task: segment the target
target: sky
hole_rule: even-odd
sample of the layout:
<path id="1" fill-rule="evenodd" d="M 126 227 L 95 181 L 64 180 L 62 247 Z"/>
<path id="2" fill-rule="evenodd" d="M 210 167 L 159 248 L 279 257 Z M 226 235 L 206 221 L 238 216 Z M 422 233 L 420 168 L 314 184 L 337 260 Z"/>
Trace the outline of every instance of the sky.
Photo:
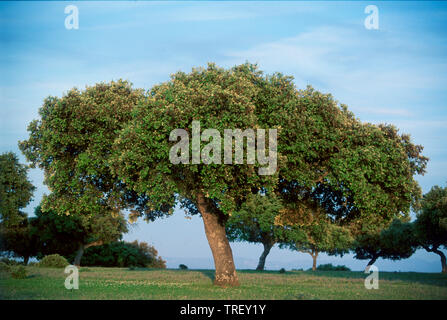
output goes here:
<path id="1" fill-rule="evenodd" d="M 425 194 L 434 185 L 447 186 L 447 2 L 407 1 L 318 1 L 314 2 L 296 1 L 237 1 L 188 1 L 184 2 L 166 1 L 80 2 L 0 1 L 0 153 L 11 151 L 17 153 L 22 163 L 27 162 L 17 147 L 17 141 L 27 139 L 27 125 L 38 116 L 38 110 L 46 96 L 61 96 L 73 87 L 79 88 L 122 78 L 131 81 L 135 87 L 149 89 L 155 84 L 169 80 L 170 74 L 215 62 L 218 66 L 229 67 L 249 61 L 257 64 L 266 73 L 280 72 L 294 77 L 296 86 L 302 88 L 311 85 L 318 90 L 331 94 L 341 103 L 347 104 L 360 120 L 375 123 L 392 123 L 403 133 L 410 133 L 414 143 L 424 145 L 423 154 L 430 158 L 425 175 L 416 177 Z M 181 262 L 191 268 L 214 268 L 211 251 L 207 243 L 201 218 L 197 216 L 187 219 L 181 210 L 176 210 L 174 216 L 149 223 L 139 220 L 123 238 L 127 241 L 146 241 L 157 249 L 169 268 L 176 268 Z M 382 271 L 440 272 L 439 256 L 419 250 L 411 258 L 396 262 L 380 259 L 374 264 Z M 275 246 L 267 258 L 266 269 L 308 269 L 312 264 L 310 255 L 280 249 Z M 232 247 L 236 265 L 240 269 L 255 269 L 262 245 L 233 242 Z M 33 200 L 25 210 L 30 216 L 47 190 L 43 183 L 43 174 L 38 168 L 29 172 L 30 181 L 37 187 Z M 363 270 L 367 261 L 354 260 L 352 254 L 339 258 L 321 254 L 318 263 L 344 264 L 354 270 Z M 79 29 L 68 29 L 64 26 L 68 15 L 63 11 L 67 5 L 76 5 L 79 13 Z M 379 21 L 378 29 L 367 29 L 364 22 L 368 15 L 365 11 L 366 5 L 377 5 Z"/>

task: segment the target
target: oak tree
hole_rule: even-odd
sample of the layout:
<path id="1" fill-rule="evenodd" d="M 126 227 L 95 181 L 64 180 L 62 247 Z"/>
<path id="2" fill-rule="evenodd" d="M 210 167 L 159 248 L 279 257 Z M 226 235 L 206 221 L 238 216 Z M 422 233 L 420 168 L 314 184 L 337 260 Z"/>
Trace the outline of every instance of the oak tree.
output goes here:
<path id="1" fill-rule="evenodd" d="M 35 187 L 32 185 L 27 176 L 28 167 L 20 163 L 16 155 L 11 152 L 0 154 L 0 224 L 4 227 L 13 227 L 23 222 L 26 218 L 26 214 L 20 211 L 28 205 L 32 198 Z"/>
<path id="2" fill-rule="evenodd" d="M 369 221 L 376 217 L 386 220 L 409 213 L 411 205 L 420 197 L 420 188 L 412 175 L 423 172 L 427 159 L 420 154 L 422 147 L 412 144 L 410 136 L 398 134 L 397 129 L 389 125 L 377 125 L 361 122 L 343 105 L 338 104 L 330 94 L 323 94 L 311 88 L 297 91 L 292 78 L 278 73 L 266 75 L 254 65 L 248 63 L 224 70 L 211 63 L 205 68 L 193 69 L 191 73 L 178 72 L 171 76 L 171 80 L 152 87 L 146 101 L 136 107 L 134 117 L 122 131 L 115 144 L 115 154 L 112 169 L 132 190 L 147 197 L 148 207 L 155 213 L 169 213 L 177 202 L 181 202 L 189 210 L 202 216 L 216 267 L 215 283 L 222 285 L 238 285 L 231 249 L 225 231 L 225 224 L 231 214 L 238 211 L 249 195 L 264 190 L 277 194 L 287 205 L 307 201 L 306 196 L 321 184 L 339 193 L 346 210 L 340 210 L 338 220 L 356 220 L 355 232 L 368 232 Z M 241 164 L 227 165 L 215 160 L 221 157 L 214 145 L 222 145 L 220 138 L 226 130 L 277 129 L 277 150 L 268 146 L 266 154 L 277 156 L 277 169 L 272 175 L 260 175 L 258 170 L 264 166 L 259 159 Z M 210 144 L 200 144 L 199 154 L 207 156 L 213 151 L 211 161 L 202 162 L 188 140 L 199 128 L 217 130 L 205 133 L 201 140 Z M 180 140 L 186 142 L 174 164 L 170 159 L 170 150 L 179 143 L 171 138 L 180 136 L 176 130 L 184 130 Z M 200 122 L 200 128 L 193 125 Z M 302 215 L 312 215 L 311 211 Z M 249 151 L 248 143 L 244 150 Z M 145 213 L 151 217 L 151 211 Z"/>
<path id="3" fill-rule="evenodd" d="M 87 248 L 103 245 L 121 239 L 123 233 L 128 232 L 127 223 L 123 215 L 117 212 L 112 213 L 108 212 L 96 212 L 92 214 L 69 214 L 71 215 L 59 214 L 52 210 L 43 212 L 39 205 L 35 211 L 35 217 L 32 218 L 32 227 L 31 234 L 39 239 L 38 246 L 38 253 L 40 257 L 56 253 L 67 257 L 75 254 L 73 264 L 79 266 L 84 252 Z"/>
<path id="4" fill-rule="evenodd" d="M 447 187 L 433 186 L 429 192 L 424 195 L 418 212 L 416 221 L 414 222 L 417 242 L 419 246 L 423 248 L 428 252 L 439 254 L 441 261 L 442 272 L 447 273 L 446 255 L 441 250 L 442 246 L 445 250 L 447 247 L 447 229 L 445 226 L 445 222 L 447 219 Z"/>

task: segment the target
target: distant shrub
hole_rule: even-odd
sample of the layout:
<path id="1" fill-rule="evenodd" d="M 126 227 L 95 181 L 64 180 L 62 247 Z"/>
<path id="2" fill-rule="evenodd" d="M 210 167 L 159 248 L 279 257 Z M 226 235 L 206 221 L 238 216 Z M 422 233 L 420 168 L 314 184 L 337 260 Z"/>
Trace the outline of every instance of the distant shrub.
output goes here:
<path id="1" fill-rule="evenodd" d="M 347 267 L 343 265 L 339 265 L 335 266 L 330 263 L 328 264 L 322 264 L 317 267 L 317 270 L 322 271 L 351 271 L 350 268 Z"/>
<path id="2" fill-rule="evenodd" d="M 180 264 L 179 267 L 179 269 L 183 270 L 187 270 L 188 268 L 186 265 L 182 264 Z"/>
<path id="3" fill-rule="evenodd" d="M 279 273 L 284 273 L 287 271 L 283 268 L 282 267 L 279 271 Z"/>
<path id="4" fill-rule="evenodd" d="M 29 261 L 28 266 L 33 267 L 34 266 L 38 266 L 38 264 L 40 263 L 36 262 L 32 261 L 34 262 L 30 262 Z"/>
<path id="5" fill-rule="evenodd" d="M 2 261 L 0 263 L 0 272 L 9 272 L 11 267 L 11 266 Z"/>
<path id="6" fill-rule="evenodd" d="M 51 255 L 45 256 L 38 264 L 39 267 L 50 268 L 64 268 L 68 265 L 69 265 L 68 261 L 63 257 L 58 254 L 53 254 Z"/>
<path id="7" fill-rule="evenodd" d="M 130 242 L 118 241 L 100 246 L 91 247 L 86 250 L 82 258 L 81 265 L 86 266 L 114 267 L 143 268 L 166 268 L 166 262 L 160 257 L 159 257 L 156 249 L 145 242 L 137 242 L 139 241 Z"/>
<path id="8" fill-rule="evenodd" d="M 10 271 L 12 278 L 17 279 L 25 279 L 27 276 L 27 271 L 25 267 L 21 265 L 17 265 L 19 266 L 14 266 L 10 267 Z"/>
<path id="9" fill-rule="evenodd" d="M 6 257 L 2 257 L 0 260 L 0 262 L 2 262 L 9 266 L 16 266 L 21 264 L 21 263 L 13 259 L 10 259 Z"/>

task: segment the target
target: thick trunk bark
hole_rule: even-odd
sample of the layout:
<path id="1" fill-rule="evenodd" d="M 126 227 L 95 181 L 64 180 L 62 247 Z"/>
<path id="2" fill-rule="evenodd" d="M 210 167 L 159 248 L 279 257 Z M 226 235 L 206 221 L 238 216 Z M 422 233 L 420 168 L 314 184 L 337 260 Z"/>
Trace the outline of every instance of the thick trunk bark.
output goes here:
<path id="1" fill-rule="evenodd" d="M 84 245 L 82 244 L 80 245 L 75 257 L 74 264 L 75 266 L 80 267 L 81 260 L 84 252 Z"/>
<path id="2" fill-rule="evenodd" d="M 25 256 L 24 259 L 24 264 L 25 266 L 28 265 L 29 260 L 29 256 Z"/>
<path id="3" fill-rule="evenodd" d="M 85 248 L 83 244 L 80 244 L 79 248 L 75 257 L 74 263 L 75 267 L 76 265 L 79 269 L 81 261 L 84 251 L 84 247 Z"/>
<path id="4" fill-rule="evenodd" d="M 441 259 L 442 271 L 442 273 L 447 273 L 446 257 L 443 252 L 437 249 L 436 249 L 434 250 L 433 251 L 433 252 L 439 255 Z"/>
<path id="5" fill-rule="evenodd" d="M 268 243 L 263 243 L 264 249 L 264 250 L 259 259 L 258 265 L 256 269 L 257 270 L 264 270 L 265 266 L 265 262 L 266 258 L 274 244 Z"/>
<path id="6" fill-rule="evenodd" d="M 317 262 L 318 252 L 314 251 L 311 254 L 313 260 L 312 271 L 316 271 L 317 266 Z"/>
<path id="7" fill-rule="evenodd" d="M 225 287 L 228 286 L 238 286 L 239 283 L 234 263 L 232 252 L 225 230 L 225 223 L 226 217 L 200 192 L 197 197 L 197 203 L 198 209 L 201 214 L 204 224 L 206 236 L 213 255 L 215 267 L 215 277 L 214 284 Z"/>
<path id="8" fill-rule="evenodd" d="M 379 256 L 374 256 L 368 263 L 365 269 L 365 272 L 368 272 L 371 265 L 372 265 L 377 261 L 378 257 Z"/>

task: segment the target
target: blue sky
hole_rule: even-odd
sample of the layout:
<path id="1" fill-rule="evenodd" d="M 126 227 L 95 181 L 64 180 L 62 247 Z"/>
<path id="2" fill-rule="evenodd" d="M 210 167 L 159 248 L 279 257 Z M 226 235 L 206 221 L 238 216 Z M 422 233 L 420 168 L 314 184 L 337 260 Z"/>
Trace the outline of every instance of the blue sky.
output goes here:
<path id="1" fill-rule="evenodd" d="M 363 121 L 395 124 L 403 132 L 411 134 L 414 142 L 425 147 L 424 154 L 430 158 L 426 175 L 416 177 L 425 193 L 434 185 L 447 185 L 447 89 L 447 2 L 388 1 L 376 2 L 351 1 L 311 2 L 298 1 L 276 2 L 173 2 L 132 1 L 126 2 L 2 2 L 0 6 L 0 152 L 14 151 L 25 161 L 17 146 L 17 141 L 27 139 L 27 124 L 37 117 L 37 111 L 47 95 L 60 96 L 72 87 L 81 88 L 102 81 L 128 79 L 137 87 L 148 89 L 155 84 L 169 79 L 169 75 L 179 70 L 188 71 L 195 66 L 203 66 L 212 61 L 221 66 L 229 67 L 247 61 L 256 63 L 266 72 L 279 71 L 295 77 L 296 86 L 302 88 L 309 84 L 322 91 L 332 93 L 339 102 L 344 103 Z M 173 216 L 148 224 L 140 220 L 124 239 L 146 241 L 154 245 L 172 268 L 183 262 L 191 268 L 213 268 L 213 263 L 200 218 L 186 219 L 178 209 Z M 438 272 L 440 268 L 439 256 L 419 251 L 409 259 L 397 262 L 379 260 L 376 264 L 380 270 L 392 270 Z M 266 269 L 310 268 L 312 262 L 309 255 L 282 250 L 275 247 L 267 259 Z M 236 243 L 232 245 L 237 268 L 255 268 L 262 247 L 258 245 Z M 35 200 L 25 209 L 30 215 L 45 191 L 42 174 L 37 168 L 29 173 L 36 187 Z M 379 30 L 369 30 L 364 27 L 365 7 L 373 3 L 379 8 Z M 67 30 L 64 25 L 65 17 L 64 8 L 71 3 L 79 8 L 79 30 Z M 366 262 L 353 260 L 351 254 L 340 259 L 321 255 L 318 262 L 344 264 L 356 270 L 362 269 Z"/>

